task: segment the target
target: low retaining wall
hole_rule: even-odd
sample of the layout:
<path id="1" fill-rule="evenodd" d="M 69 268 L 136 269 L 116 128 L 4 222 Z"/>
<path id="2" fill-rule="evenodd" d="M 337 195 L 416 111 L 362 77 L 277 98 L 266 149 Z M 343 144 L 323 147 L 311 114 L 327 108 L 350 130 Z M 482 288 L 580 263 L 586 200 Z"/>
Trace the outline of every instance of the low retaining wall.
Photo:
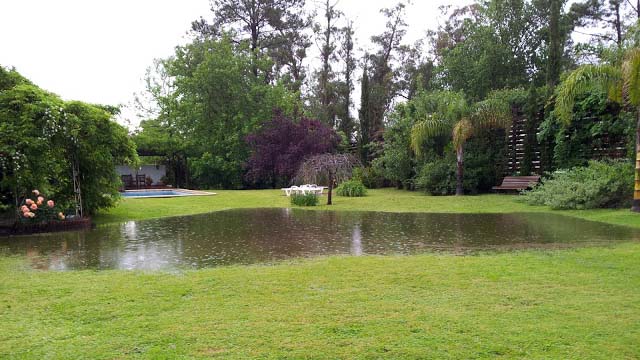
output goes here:
<path id="1" fill-rule="evenodd" d="M 87 218 L 65 220 L 46 223 L 39 223 L 31 224 L 17 223 L 11 226 L 0 226 L 0 236 L 21 235 L 40 233 L 55 232 L 77 230 L 88 229 L 92 227 L 91 218 L 85 217 Z"/>

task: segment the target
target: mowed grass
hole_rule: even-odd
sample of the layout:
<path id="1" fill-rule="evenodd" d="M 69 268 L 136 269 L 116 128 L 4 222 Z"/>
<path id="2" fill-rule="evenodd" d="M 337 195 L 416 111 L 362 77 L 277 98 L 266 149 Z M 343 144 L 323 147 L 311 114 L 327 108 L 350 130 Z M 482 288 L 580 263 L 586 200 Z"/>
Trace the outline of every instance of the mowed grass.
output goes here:
<path id="1" fill-rule="evenodd" d="M 620 225 L 640 227 L 640 216 L 626 209 L 609 209 L 570 211 L 553 211 L 546 207 L 528 205 L 520 201 L 517 195 L 500 195 L 496 194 L 473 196 L 427 196 L 422 193 L 391 189 L 369 189 L 367 197 L 355 198 L 347 198 L 334 195 L 334 205 L 326 206 L 326 195 L 321 199 L 320 206 L 304 208 L 311 210 L 413 212 L 480 213 L 545 212 L 549 212 Z M 284 196 L 282 190 L 245 190 L 241 191 L 215 190 L 216 195 L 210 196 L 145 199 L 123 199 L 117 207 L 104 212 L 93 219 L 100 224 L 173 216 L 189 215 L 238 208 L 280 208 L 291 207 L 290 199 Z"/>
<path id="2" fill-rule="evenodd" d="M 640 358 L 640 244 L 625 244 L 610 248 L 589 248 L 561 251 L 536 251 L 468 256 L 438 255 L 321 258 L 266 266 L 242 266 L 173 273 L 152 273 L 117 271 L 40 272 L 27 270 L 18 258 L 0 259 L 0 358 L 105 359 L 137 358 L 308 359 L 428 359 L 432 358 L 625 359 Z"/>

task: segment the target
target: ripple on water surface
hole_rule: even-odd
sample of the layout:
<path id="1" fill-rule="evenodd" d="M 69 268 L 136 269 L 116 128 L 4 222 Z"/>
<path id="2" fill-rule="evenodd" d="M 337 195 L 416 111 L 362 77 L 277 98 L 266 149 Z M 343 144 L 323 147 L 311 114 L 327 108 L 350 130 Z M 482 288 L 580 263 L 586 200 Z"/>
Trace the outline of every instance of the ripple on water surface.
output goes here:
<path id="1" fill-rule="evenodd" d="M 179 268 L 200 268 L 224 265 L 269 262 L 290 258 L 326 255 L 411 254 L 433 251 L 449 251 L 460 253 L 478 250 L 503 250 L 546 247 L 555 248 L 590 245 L 602 245 L 640 239 L 640 232 L 634 229 L 551 214 L 528 213 L 514 214 L 449 214 L 316 211 L 281 209 L 244 209 L 225 211 L 201 215 L 129 222 L 123 224 L 103 226 L 87 231 L 0 238 L 0 253 L 26 256 L 34 268 L 56 270 L 93 269 L 128 269 L 167 270 Z"/>

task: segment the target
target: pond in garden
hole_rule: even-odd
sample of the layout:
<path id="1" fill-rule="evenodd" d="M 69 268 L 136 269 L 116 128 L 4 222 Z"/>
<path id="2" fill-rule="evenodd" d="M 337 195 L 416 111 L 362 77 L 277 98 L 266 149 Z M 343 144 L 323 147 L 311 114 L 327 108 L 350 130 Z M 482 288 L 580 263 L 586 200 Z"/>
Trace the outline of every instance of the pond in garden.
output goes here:
<path id="1" fill-rule="evenodd" d="M 184 268 L 200 268 L 234 264 L 267 263 L 290 258 L 331 255 L 410 254 L 438 251 L 461 253 L 489 250 L 507 251 L 528 248 L 559 248 L 610 244 L 640 239 L 640 230 L 594 222 L 553 214 L 530 213 L 508 214 L 383 213 L 379 212 L 343 212 L 284 209 L 246 209 L 224 211 L 200 215 L 128 222 L 123 224 L 107 225 L 86 231 L 0 238 L 0 254 L 25 256 L 33 268 L 55 270 L 94 269 L 132 269 L 165 270 Z"/>

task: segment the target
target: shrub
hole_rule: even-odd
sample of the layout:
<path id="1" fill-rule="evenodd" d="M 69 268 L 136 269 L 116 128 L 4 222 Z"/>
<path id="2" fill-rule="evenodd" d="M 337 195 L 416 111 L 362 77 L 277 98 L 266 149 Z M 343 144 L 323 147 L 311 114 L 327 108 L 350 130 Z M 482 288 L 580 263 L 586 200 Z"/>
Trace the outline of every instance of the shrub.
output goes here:
<path id="1" fill-rule="evenodd" d="M 380 169 L 375 167 L 362 167 L 354 169 L 353 174 L 353 178 L 359 180 L 363 183 L 365 187 L 371 189 L 380 188 L 384 186 L 384 176 L 380 173 Z"/>
<path id="2" fill-rule="evenodd" d="M 344 182 L 339 185 L 336 191 L 339 196 L 352 197 L 362 197 L 366 195 L 366 189 L 363 183 L 359 180 L 352 179 Z"/>
<path id="3" fill-rule="evenodd" d="M 530 191 L 523 192 L 525 202 L 534 205 L 547 205 L 554 209 L 583 209 L 625 207 L 629 205 L 632 197 L 634 180 L 634 169 L 630 163 L 618 161 L 590 161 L 587 167 L 576 167 L 569 170 L 557 172 Z"/>
<path id="4" fill-rule="evenodd" d="M 456 185 L 456 165 L 448 159 L 437 158 L 437 159 L 424 165 L 417 176 L 414 182 L 416 188 L 432 195 L 446 195 L 455 193 Z"/>
<path id="5" fill-rule="evenodd" d="M 17 210 L 20 222 L 27 223 L 44 223 L 59 220 L 65 220 L 64 214 L 58 210 L 56 204 L 52 199 L 48 199 L 37 190 L 32 190 L 33 198 L 27 197 L 23 200 Z"/>
<path id="6" fill-rule="evenodd" d="M 315 206 L 317 205 L 319 201 L 318 196 L 312 193 L 307 193 L 309 194 L 292 194 L 291 197 L 291 202 L 293 205 L 300 206 Z"/>

